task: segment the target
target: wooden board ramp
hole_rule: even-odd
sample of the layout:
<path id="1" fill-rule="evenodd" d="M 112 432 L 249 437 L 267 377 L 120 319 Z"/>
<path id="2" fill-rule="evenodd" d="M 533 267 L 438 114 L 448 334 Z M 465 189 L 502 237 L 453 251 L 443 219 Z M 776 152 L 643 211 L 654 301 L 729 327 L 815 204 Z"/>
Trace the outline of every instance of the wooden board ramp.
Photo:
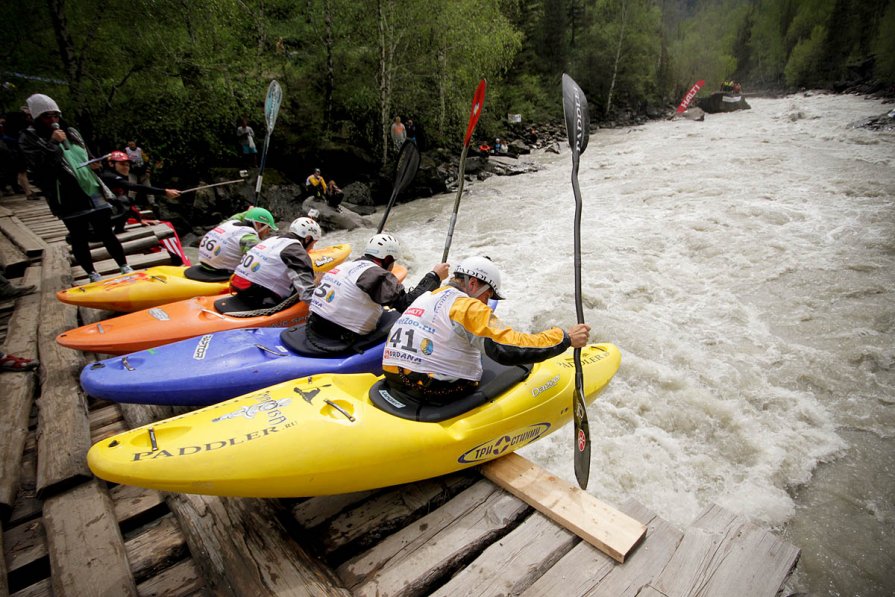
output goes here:
<path id="1" fill-rule="evenodd" d="M 166 493 L 98 481 L 84 467 L 86 445 L 129 428 L 173 415 L 185 409 L 104 403 L 83 395 L 77 383 L 81 364 L 100 357 L 59 348 L 50 338 L 59 327 L 97 321 L 111 314 L 88 309 L 69 309 L 48 299 L 74 274 L 60 243 L 50 243 L 38 263 L 27 268 L 22 282 L 37 281 L 42 291 L 0 310 L 0 338 L 21 354 L 42 358 L 39 373 L 0 373 L 6 390 L 0 397 L 5 416 L 0 429 L 0 505 L 3 558 L 0 562 L 0 595 L 23 597 L 74 595 L 339 595 L 343 596 L 478 595 L 566 595 L 649 596 L 775 595 L 797 563 L 799 550 L 771 533 L 713 504 L 688 527 L 681 531 L 633 500 L 613 508 L 516 456 L 443 477 L 405 485 L 336 496 L 272 500 L 226 498 Z M 28 202 L 29 214 L 38 212 L 41 202 Z"/>
<path id="2" fill-rule="evenodd" d="M 627 555 L 645 536 L 646 526 L 577 487 L 565 482 L 517 454 L 513 453 L 481 466 L 485 477 L 524 501 L 560 525 L 568 529 L 618 562 L 623 563 Z"/>

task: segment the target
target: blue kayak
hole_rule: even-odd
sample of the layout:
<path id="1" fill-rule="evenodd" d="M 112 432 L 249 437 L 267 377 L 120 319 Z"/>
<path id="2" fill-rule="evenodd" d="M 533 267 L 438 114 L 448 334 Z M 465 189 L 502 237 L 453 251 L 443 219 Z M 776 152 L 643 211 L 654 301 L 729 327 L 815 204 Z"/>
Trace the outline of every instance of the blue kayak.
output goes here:
<path id="1" fill-rule="evenodd" d="M 381 362 L 386 336 L 399 313 L 390 311 L 384 314 L 376 330 L 360 341 L 349 345 L 317 337 L 308 338 L 305 326 L 290 328 L 245 328 L 212 333 L 149 349 L 88 364 L 81 372 L 80 381 L 86 393 L 93 397 L 115 402 L 180 406 L 205 406 L 289 380 L 322 373 L 366 373 L 381 374 Z"/>

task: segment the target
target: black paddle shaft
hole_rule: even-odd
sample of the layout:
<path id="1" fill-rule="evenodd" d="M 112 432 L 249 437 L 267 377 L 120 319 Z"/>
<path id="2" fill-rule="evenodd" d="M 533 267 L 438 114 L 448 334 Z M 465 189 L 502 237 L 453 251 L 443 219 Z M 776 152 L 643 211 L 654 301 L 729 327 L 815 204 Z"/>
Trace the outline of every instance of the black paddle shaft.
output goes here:
<path id="1" fill-rule="evenodd" d="M 581 252 L 580 233 L 582 202 L 578 178 L 580 154 L 584 152 L 588 142 L 589 122 L 586 99 L 579 86 L 565 73 L 562 78 L 564 115 L 572 154 L 572 168 L 571 179 L 576 205 L 574 220 L 574 270 L 576 311 L 578 323 L 584 323 L 581 281 Z M 575 348 L 574 353 L 575 375 L 575 391 L 573 401 L 573 409 L 575 425 L 574 448 L 574 467 L 577 481 L 582 489 L 586 489 L 589 478 L 591 451 L 591 445 L 584 392 L 583 373 L 581 362 L 581 349 Z"/>

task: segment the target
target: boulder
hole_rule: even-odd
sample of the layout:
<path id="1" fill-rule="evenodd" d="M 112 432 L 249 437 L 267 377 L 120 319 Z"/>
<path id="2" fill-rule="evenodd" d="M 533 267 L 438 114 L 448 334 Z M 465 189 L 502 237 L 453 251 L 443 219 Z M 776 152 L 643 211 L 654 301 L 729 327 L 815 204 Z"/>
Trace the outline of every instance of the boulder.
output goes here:
<path id="1" fill-rule="evenodd" d="M 307 215 L 311 209 L 316 209 L 319 213 L 316 219 L 320 225 L 325 231 L 342 230 L 352 230 L 361 227 L 369 227 L 374 228 L 379 224 L 370 217 L 361 215 L 341 206 L 333 208 L 324 201 L 314 197 L 308 197 L 301 205 L 302 215 Z"/>
<path id="2" fill-rule="evenodd" d="M 705 117 L 705 111 L 698 107 L 693 107 L 684 111 L 680 116 L 683 118 L 695 121 L 704 121 Z"/>
<path id="3" fill-rule="evenodd" d="M 751 109 L 751 107 L 745 100 L 744 96 L 728 94 L 721 92 L 716 92 L 707 97 L 697 98 L 697 106 L 706 112 L 710 114 L 735 111 L 745 109 Z"/>

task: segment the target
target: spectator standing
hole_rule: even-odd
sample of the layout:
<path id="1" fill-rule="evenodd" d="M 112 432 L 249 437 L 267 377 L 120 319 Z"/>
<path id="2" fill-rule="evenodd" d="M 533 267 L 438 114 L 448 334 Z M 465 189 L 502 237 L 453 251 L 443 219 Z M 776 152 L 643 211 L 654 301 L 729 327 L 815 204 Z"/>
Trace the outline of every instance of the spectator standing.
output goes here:
<path id="1" fill-rule="evenodd" d="M 400 150 L 400 149 L 407 137 L 406 127 L 401 121 L 400 116 L 395 116 L 390 132 L 393 143 L 396 150 Z"/>
<path id="2" fill-rule="evenodd" d="M 135 140 L 129 140 L 124 150 L 131 162 L 131 167 L 130 178 L 131 182 L 138 185 L 151 186 L 150 176 L 151 170 L 148 156 L 137 144 Z M 142 191 L 138 190 L 129 193 L 129 196 L 135 199 L 138 204 L 148 204 L 151 209 L 158 215 L 158 208 L 154 196 L 148 194 Z"/>
<path id="3" fill-rule="evenodd" d="M 248 124 L 247 117 L 242 116 L 236 132 L 238 141 L 239 142 L 244 163 L 253 167 L 257 167 L 257 150 L 254 138 L 255 134 L 253 128 Z"/>
<path id="4" fill-rule="evenodd" d="M 415 144 L 417 144 L 417 130 L 415 125 L 413 119 L 407 118 L 406 131 L 407 138 Z"/>
<path id="5" fill-rule="evenodd" d="M 46 197 L 52 213 L 63 221 L 69 231 L 68 239 L 77 262 L 94 282 L 102 278 L 94 266 L 89 246 L 91 229 L 120 267 L 121 273 L 129 273 L 133 271 L 127 263 L 124 251 L 112 228 L 112 207 L 108 201 L 114 199 L 112 192 L 103 184 L 94 170 L 83 165 L 90 157 L 83 139 L 77 130 L 60 122 L 61 110 L 53 99 L 43 94 L 34 94 L 26 100 L 34 121 L 21 135 L 20 144 L 30 171 Z"/>

